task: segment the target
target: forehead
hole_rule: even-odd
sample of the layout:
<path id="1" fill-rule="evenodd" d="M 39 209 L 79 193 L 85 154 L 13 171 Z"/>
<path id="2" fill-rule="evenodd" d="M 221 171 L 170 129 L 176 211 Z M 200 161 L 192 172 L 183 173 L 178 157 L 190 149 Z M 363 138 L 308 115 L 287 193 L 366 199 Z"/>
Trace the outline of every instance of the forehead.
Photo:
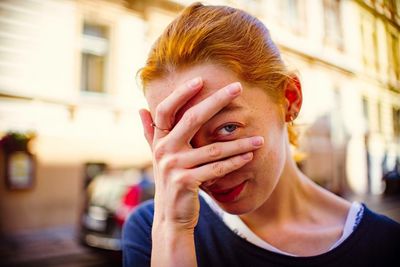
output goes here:
<path id="1" fill-rule="evenodd" d="M 203 81 L 203 87 L 199 93 L 190 102 L 193 104 L 198 102 L 205 98 L 216 91 L 231 83 L 239 81 L 243 83 L 234 73 L 220 66 L 212 64 L 202 64 L 180 70 L 175 72 L 163 78 L 155 80 L 149 83 L 146 89 L 146 98 L 151 112 L 153 113 L 158 104 L 162 102 L 167 97 L 176 89 L 182 86 L 187 82 L 197 77 L 201 77 Z"/>

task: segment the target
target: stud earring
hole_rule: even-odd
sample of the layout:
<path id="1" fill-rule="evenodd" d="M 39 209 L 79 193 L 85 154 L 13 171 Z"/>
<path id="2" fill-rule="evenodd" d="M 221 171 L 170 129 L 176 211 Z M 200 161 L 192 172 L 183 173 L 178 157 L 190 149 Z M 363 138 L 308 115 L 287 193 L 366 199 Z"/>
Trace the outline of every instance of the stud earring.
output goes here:
<path id="1" fill-rule="evenodd" d="M 293 115 L 289 115 L 289 125 L 292 126 L 294 125 L 293 121 L 294 121 Z"/>
<path id="2" fill-rule="evenodd" d="M 296 112 L 295 112 L 291 115 L 289 115 L 289 124 L 290 126 L 294 126 L 294 121 L 297 117 L 298 113 Z"/>

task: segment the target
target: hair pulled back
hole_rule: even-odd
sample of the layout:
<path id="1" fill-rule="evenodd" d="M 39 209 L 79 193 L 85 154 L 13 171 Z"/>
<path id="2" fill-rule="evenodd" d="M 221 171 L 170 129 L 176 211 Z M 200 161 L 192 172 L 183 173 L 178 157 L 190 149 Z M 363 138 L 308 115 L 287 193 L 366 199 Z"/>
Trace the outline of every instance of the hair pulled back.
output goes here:
<path id="1" fill-rule="evenodd" d="M 206 6 L 199 3 L 194 3 L 183 10 L 181 14 L 172 22 L 168 26 L 152 47 L 145 65 L 140 71 L 140 76 L 144 90 L 150 81 L 165 77 L 174 72 L 187 67 L 208 63 L 219 65 L 232 71 L 243 81 L 263 89 L 276 103 L 281 103 L 284 98 L 284 88 L 288 82 L 292 81 L 293 76 L 287 69 L 282 60 L 279 50 L 272 40 L 268 30 L 262 22 L 253 16 L 241 10 L 225 6 Z M 296 135 L 292 128 L 288 126 L 289 139 L 292 144 L 296 144 Z"/>

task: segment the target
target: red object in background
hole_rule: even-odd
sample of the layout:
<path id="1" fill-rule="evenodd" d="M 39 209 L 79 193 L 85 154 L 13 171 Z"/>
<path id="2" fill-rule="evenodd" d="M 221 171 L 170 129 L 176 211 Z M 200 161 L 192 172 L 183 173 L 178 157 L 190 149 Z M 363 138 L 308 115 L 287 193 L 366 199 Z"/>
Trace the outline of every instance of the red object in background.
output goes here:
<path id="1" fill-rule="evenodd" d="M 123 197 L 121 206 L 117 208 L 116 214 L 116 218 L 117 222 L 120 226 L 122 226 L 126 219 L 136 206 L 140 203 L 142 190 L 140 186 L 137 184 L 136 185 L 129 187 L 129 188 L 126 193 Z"/>

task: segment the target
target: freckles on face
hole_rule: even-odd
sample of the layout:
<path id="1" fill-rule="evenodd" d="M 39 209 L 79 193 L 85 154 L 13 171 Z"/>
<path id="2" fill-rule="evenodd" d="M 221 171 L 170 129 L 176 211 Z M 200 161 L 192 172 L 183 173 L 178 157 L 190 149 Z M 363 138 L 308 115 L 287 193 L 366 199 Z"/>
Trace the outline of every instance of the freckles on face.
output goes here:
<path id="1" fill-rule="evenodd" d="M 242 82 L 243 91 L 241 95 L 235 99 L 224 110 L 229 112 L 220 112 L 204 125 L 195 136 L 192 143 L 195 147 L 199 147 L 215 140 L 212 135 L 214 130 L 221 125 L 231 122 L 238 123 L 238 125 L 227 125 L 223 127 L 237 127 L 239 131 L 235 131 L 236 135 L 232 134 L 230 139 L 255 135 L 262 135 L 267 139 L 273 138 L 270 133 L 276 123 L 282 125 L 283 116 L 279 107 L 263 90 Z M 157 106 L 167 98 L 175 90 L 180 87 L 184 87 L 186 82 L 196 77 L 201 77 L 203 83 L 203 87 L 198 94 L 188 101 L 182 104 L 180 108 L 174 112 L 174 118 L 172 118 L 172 126 L 176 124 L 187 110 L 211 95 L 215 92 L 231 83 L 241 81 L 238 77 L 230 71 L 217 65 L 207 64 L 203 64 L 177 71 L 159 79 L 153 81 L 148 84 L 146 92 L 146 96 L 153 119 L 155 119 Z M 225 131 L 221 129 L 220 132 Z"/>
<path id="2" fill-rule="evenodd" d="M 219 179 L 215 184 L 223 188 L 234 186 L 244 181 L 248 181 L 242 196 L 242 202 L 238 203 L 221 205 L 226 211 L 234 213 L 248 212 L 261 205 L 272 192 L 279 179 L 285 159 L 284 108 L 271 99 L 264 90 L 242 82 L 243 91 L 240 95 L 203 125 L 192 139 L 191 144 L 195 148 L 218 142 L 225 142 L 253 136 L 264 136 L 264 147 L 255 150 L 253 160 L 237 170 Z M 183 86 L 188 81 L 196 77 L 201 77 L 203 81 L 203 87 L 199 93 L 176 110 L 173 120 L 176 125 L 187 110 L 195 105 L 201 105 L 201 101 L 210 96 L 215 92 L 231 83 L 240 81 L 236 75 L 221 67 L 214 65 L 198 65 L 169 75 L 163 78 L 150 82 L 147 88 L 146 96 L 151 114 L 155 120 L 157 106 L 170 96 L 179 86 Z"/>

